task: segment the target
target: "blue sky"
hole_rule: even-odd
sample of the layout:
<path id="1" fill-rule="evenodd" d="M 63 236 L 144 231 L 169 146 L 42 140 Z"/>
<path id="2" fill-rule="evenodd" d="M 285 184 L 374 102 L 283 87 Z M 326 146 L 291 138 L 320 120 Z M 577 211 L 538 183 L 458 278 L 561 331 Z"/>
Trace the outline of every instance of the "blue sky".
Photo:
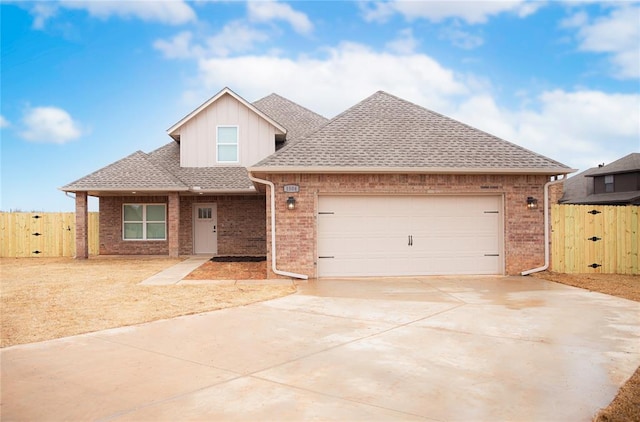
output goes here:
<path id="1" fill-rule="evenodd" d="M 640 151 L 640 2 L 546 1 L 385 1 L 381 2 L 271 1 L 69 1 L 1 2 L 1 210 L 73 211 L 75 202 L 58 188 L 138 150 L 149 152 L 171 141 L 165 130 L 227 85 L 250 102 L 275 92 L 330 118 L 380 89 L 454 118 L 581 170 Z M 97 201 L 90 201 L 91 210 L 97 210 Z"/>

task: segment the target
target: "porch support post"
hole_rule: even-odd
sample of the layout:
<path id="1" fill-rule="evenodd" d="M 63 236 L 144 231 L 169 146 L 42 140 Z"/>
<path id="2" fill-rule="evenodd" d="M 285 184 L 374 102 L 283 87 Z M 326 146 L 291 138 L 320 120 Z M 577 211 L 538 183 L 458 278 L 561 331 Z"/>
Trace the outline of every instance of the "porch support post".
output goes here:
<path id="1" fill-rule="evenodd" d="M 88 197 L 87 192 L 76 192 L 75 198 L 76 216 L 75 214 L 76 226 L 76 250 L 75 259 L 87 259 L 89 255 L 88 248 Z"/>
<path id="2" fill-rule="evenodd" d="M 180 200 L 177 192 L 171 192 L 168 196 L 168 248 L 169 256 L 176 258 L 179 256 L 179 232 L 180 210 Z"/>

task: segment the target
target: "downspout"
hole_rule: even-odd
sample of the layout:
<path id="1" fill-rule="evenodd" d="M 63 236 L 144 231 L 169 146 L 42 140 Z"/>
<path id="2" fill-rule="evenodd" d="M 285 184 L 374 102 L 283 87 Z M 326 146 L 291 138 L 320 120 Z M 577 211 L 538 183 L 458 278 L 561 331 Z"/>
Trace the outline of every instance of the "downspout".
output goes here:
<path id="1" fill-rule="evenodd" d="M 308 280 L 308 275 L 299 274 L 280 270 L 277 269 L 276 256 L 276 242 L 275 197 L 275 185 L 270 181 L 253 177 L 250 172 L 248 176 L 251 181 L 270 186 L 271 223 L 271 241 L 272 263 L 272 271 L 276 274 L 288 277 L 299 278 L 297 279 Z"/>
<path id="2" fill-rule="evenodd" d="M 524 276 L 534 273 L 543 271 L 549 268 L 550 262 L 549 234 L 549 212 L 550 214 L 549 205 L 549 186 L 559 183 L 564 181 L 565 177 L 564 175 L 563 178 L 552 181 L 547 182 L 544 186 L 544 250 L 545 256 L 544 265 L 540 267 L 528 270 L 521 272 L 521 275 Z"/>

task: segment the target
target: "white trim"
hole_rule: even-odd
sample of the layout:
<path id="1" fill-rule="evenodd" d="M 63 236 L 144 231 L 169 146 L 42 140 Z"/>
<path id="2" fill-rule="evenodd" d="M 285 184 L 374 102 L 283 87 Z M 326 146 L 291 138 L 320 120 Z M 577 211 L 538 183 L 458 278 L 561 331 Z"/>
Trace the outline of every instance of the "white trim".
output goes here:
<path id="1" fill-rule="evenodd" d="M 216 125 L 215 159 L 216 164 L 238 164 L 240 161 L 240 132 L 239 125 Z M 226 143 L 220 143 L 218 137 L 219 139 L 219 128 L 236 128 L 236 144 Z M 229 146 L 236 145 L 236 160 L 232 161 L 221 161 L 219 158 L 219 146 Z"/>
<path id="2" fill-rule="evenodd" d="M 401 174 L 505 174 L 507 175 L 512 174 L 516 175 L 527 174 L 552 175 L 567 174 L 577 171 L 576 169 L 558 168 L 479 168 L 467 167 L 463 168 L 449 167 L 373 167 L 331 166 L 256 166 L 247 168 L 249 172 L 262 174 L 269 173 L 300 173 L 331 174 L 344 174 L 348 173 L 361 174 L 380 174 L 384 173 Z"/>
<path id="3" fill-rule="evenodd" d="M 201 105 L 167 130 L 168 135 L 177 140 L 178 133 L 176 133 L 180 128 L 199 113 L 224 95 L 227 94 L 233 97 L 269 123 L 286 135 L 287 131 L 284 127 L 259 110 L 257 108 L 227 87 L 225 87 L 215 95 Z"/>
<path id="4" fill-rule="evenodd" d="M 122 203 L 122 210 L 121 218 L 122 226 L 121 225 L 122 232 L 122 241 L 167 241 L 167 234 L 168 226 L 167 217 L 168 207 L 167 203 Z M 158 221 L 147 221 L 147 205 L 161 206 L 164 206 L 164 221 L 161 222 L 164 224 L 164 238 L 158 239 L 160 238 L 148 239 L 147 236 L 147 230 L 146 223 L 161 223 Z M 143 212 L 142 221 L 125 221 L 125 205 L 136 206 L 143 206 Z M 140 239 L 129 239 L 125 238 L 125 224 L 129 224 L 138 223 L 142 224 L 142 233 L 143 237 Z"/>

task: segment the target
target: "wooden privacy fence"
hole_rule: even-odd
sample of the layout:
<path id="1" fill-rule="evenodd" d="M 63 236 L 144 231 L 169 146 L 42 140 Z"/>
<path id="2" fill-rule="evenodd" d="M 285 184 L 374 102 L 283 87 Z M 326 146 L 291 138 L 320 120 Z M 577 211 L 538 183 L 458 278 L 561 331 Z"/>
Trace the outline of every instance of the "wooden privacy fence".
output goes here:
<path id="1" fill-rule="evenodd" d="M 75 213 L 14 213 L 0 212 L 0 257 L 72 257 L 76 254 L 75 237 Z M 88 230 L 89 254 L 97 256 L 99 248 L 98 223 L 98 212 L 90 212 L 88 222 Z"/>
<path id="2" fill-rule="evenodd" d="M 599 273 L 640 274 L 639 253 L 640 233 L 639 228 L 639 206 L 605 206 L 583 205 L 551 205 L 551 245 L 552 251 L 551 270 L 560 273 Z"/>

